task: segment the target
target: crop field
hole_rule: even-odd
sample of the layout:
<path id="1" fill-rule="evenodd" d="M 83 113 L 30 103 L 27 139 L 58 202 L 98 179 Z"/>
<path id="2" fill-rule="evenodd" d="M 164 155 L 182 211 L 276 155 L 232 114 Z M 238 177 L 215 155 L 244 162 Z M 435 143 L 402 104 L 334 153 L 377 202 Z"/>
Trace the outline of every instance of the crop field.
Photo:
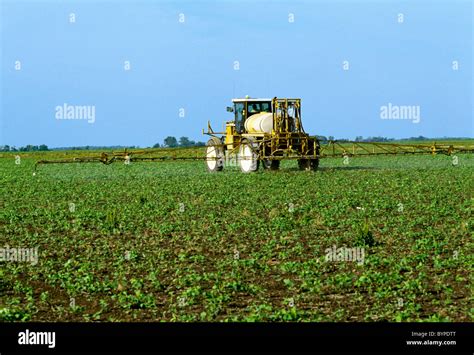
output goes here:
<path id="1" fill-rule="evenodd" d="M 118 164 L 104 165 L 99 163 L 40 166 L 33 176 L 35 160 L 91 154 L 74 152 L 35 153 L 3 154 L 0 158 L 0 249 L 0 320 L 7 321 L 298 321 L 472 321 L 474 310 L 472 294 L 474 179 L 474 155 L 448 156 L 392 156 L 353 158 L 346 164 L 339 158 L 322 160 L 318 172 L 299 171 L 295 161 L 284 161 L 279 171 L 259 171 L 253 174 L 242 174 L 238 167 L 228 166 L 220 173 L 208 173 L 202 161 Z M 7 253 L 15 248 L 37 248 L 37 260 L 10 260 Z M 184 155 L 200 152 L 195 150 L 177 150 Z"/>

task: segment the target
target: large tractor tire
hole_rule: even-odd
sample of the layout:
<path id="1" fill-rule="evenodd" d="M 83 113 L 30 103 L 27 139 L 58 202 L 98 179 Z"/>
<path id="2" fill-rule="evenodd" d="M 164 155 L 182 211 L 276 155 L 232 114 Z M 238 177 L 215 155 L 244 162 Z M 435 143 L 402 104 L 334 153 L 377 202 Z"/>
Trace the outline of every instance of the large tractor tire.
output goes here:
<path id="1" fill-rule="evenodd" d="M 312 158 L 308 159 L 299 159 L 298 162 L 298 166 L 300 170 L 311 171 L 315 171 L 318 169 L 319 163 L 319 158 Z M 315 157 L 319 157 L 320 150 L 319 143 L 317 143 L 316 148 L 315 147 L 316 151 Z M 311 151 L 306 154 L 313 155 L 314 153 L 314 149 L 311 150 Z M 310 140 L 310 144 L 314 144 L 315 142 Z"/>
<path id="2" fill-rule="evenodd" d="M 316 171 L 319 165 L 319 159 L 299 159 L 298 162 L 298 166 L 300 170 L 311 171 Z"/>
<path id="3" fill-rule="evenodd" d="M 278 170 L 280 165 L 280 160 L 276 160 L 264 159 L 263 161 L 263 165 L 264 169 L 269 170 Z"/>
<path id="4" fill-rule="evenodd" d="M 241 142 L 239 149 L 239 162 L 240 168 L 242 172 L 247 173 L 254 172 L 258 170 L 260 161 L 258 155 L 258 144 L 249 139 L 246 139 Z"/>
<path id="5" fill-rule="evenodd" d="M 224 150 L 221 141 L 217 138 L 213 137 L 209 139 L 206 145 L 207 146 L 206 151 L 206 165 L 209 172 L 213 172 L 222 171 L 224 166 Z"/>

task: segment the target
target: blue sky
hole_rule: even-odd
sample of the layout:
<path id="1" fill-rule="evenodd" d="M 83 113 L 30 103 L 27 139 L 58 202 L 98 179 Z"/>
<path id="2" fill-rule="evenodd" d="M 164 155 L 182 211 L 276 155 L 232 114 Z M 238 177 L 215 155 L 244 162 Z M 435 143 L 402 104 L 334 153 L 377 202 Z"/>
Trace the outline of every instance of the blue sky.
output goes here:
<path id="1" fill-rule="evenodd" d="M 35 1 L 1 0 L 1 60 L 0 145 L 46 144 L 51 147 L 86 145 L 127 145 L 150 146 L 169 135 L 206 141 L 201 132 L 209 119 L 216 130 L 233 117 L 225 109 L 233 97 L 301 97 L 304 129 L 312 134 L 349 138 L 373 136 L 401 137 L 416 136 L 474 136 L 472 66 L 473 6 L 471 1 L 209 1 Z M 420 107 L 420 123 L 406 120 L 381 120 L 380 108 L 388 104 Z M 65 104 L 95 106 L 95 121 L 55 119 L 56 107 Z M 125 61 L 130 61 L 130 70 L 124 70 Z M 70 13 L 75 14 L 75 23 L 70 22 Z M 343 68 L 344 60 L 349 62 L 348 71 Z M 458 62 L 458 70 L 453 70 L 453 61 Z M 239 62 L 239 71 L 234 68 L 235 60 Z M 184 14 L 184 23 L 180 22 L 180 14 Z M 184 117 L 180 117 L 180 108 L 184 109 Z"/>

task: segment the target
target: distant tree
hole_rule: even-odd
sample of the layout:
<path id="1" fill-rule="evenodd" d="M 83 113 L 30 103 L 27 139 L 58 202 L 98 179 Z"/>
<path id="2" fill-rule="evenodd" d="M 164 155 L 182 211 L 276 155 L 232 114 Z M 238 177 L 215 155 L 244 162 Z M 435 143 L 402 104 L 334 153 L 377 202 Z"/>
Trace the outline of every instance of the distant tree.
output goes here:
<path id="1" fill-rule="evenodd" d="M 207 145 L 203 142 L 199 141 L 195 143 L 195 146 L 199 147 Z"/>
<path id="2" fill-rule="evenodd" d="M 177 147 L 178 145 L 177 139 L 176 138 L 172 136 L 169 136 L 164 139 L 164 145 L 168 147 Z"/>
<path id="3" fill-rule="evenodd" d="M 328 136 L 328 140 L 333 141 L 334 139 L 334 137 L 332 136 Z"/>
<path id="4" fill-rule="evenodd" d="M 49 150 L 47 146 L 47 145 L 42 144 L 42 145 L 39 146 L 39 151 L 47 151 Z"/>
<path id="5" fill-rule="evenodd" d="M 363 140 L 363 142 L 385 142 L 392 141 L 393 139 L 385 137 L 379 136 L 375 136 L 373 137 L 369 137 Z"/>
<path id="6" fill-rule="evenodd" d="M 161 146 L 159 145 L 161 144 L 157 143 L 153 145 L 153 148 L 158 148 Z"/>
<path id="7" fill-rule="evenodd" d="M 0 151 L 6 152 L 10 151 L 10 147 L 8 145 L 4 145 L 4 146 L 0 148 Z"/>
<path id="8" fill-rule="evenodd" d="M 191 143 L 192 143 L 189 139 L 188 137 L 180 137 L 179 141 L 179 145 L 182 147 L 188 147 L 192 145 Z"/>
<path id="9" fill-rule="evenodd" d="M 363 136 L 357 136 L 355 139 L 356 142 L 362 142 L 363 140 Z"/>

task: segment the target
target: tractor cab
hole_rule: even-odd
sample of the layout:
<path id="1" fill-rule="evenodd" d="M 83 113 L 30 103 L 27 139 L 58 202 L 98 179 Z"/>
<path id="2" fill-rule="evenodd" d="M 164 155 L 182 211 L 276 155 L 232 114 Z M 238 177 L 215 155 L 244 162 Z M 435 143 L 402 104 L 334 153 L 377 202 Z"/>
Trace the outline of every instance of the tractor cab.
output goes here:
<path id="1" fill-rule="evenodd" d="M 255 114 L 265 112 L 272 113 L 272 99 L 266 99 L 243 98 L 241 99 L 233 99 L 232 101 L 234 105 L 233 107 L 228 107 L 228 111 L 234 113 L 234 117 L 235 127 L 236 132 L 240 134 L 244 132 L 244 125 L 247 118 Z"/>

